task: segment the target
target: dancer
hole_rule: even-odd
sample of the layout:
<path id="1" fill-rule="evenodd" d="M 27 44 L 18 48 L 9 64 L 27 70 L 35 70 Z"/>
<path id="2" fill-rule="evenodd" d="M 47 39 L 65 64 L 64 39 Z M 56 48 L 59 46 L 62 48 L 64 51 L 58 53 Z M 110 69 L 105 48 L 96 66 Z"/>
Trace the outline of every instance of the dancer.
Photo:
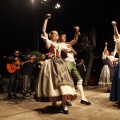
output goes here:
<path id="1" fill-rule="evenodd" d="M 67 43 L 66 40 L 66 33 L 62 31 L 59 33 L 59 41 L 61 45 L 67 48 L 71 48 L 71 51 L 66 53 L 68 54 L 67 55 L 65 59 L 67 66 L 72 76 L 76 81 L 77 79 L 77 88 L 81 96 L 81 100 L 80 103 L 83 104 L 87 105 L 91 105 L 91 104 L 86 98 L 84 94 L 83 87 L 83 80 L 78 71 L 76 67 L 75 61 L 74 54 L 78 54 L 76 52 L 72 47 L 78 40 L 79 34 L 80 36 L 79 27 L 77 26 L 74 27 L 75 31 L 75 34 L 74 39 Z"/>
<path id="2" fill-rule="evenodd" d="M 39 76 L 39 80 L 38 78 L 34 99 L 35 97 L 36 101 L 45 102 L 52 102 L 52 106 L 55 107 L 56 107 L 56 101 L 62 101 L 61 107 L 64 114 L 69 114 L 69 112 L 66 103 L 67 100 L 72 100 L 76 99 L 77 95 L 76 94 L 76 90 L 75 92 L 73 81 L 68 71 L 68 69 L 65 62 L 61 57 L 60 59 L 60 53 L 62 49 L 66 49 L 63 47 L 58 43 L 57 44 L 58 36 L 58 32 L 55 30 L 51 31 L 49 35 L 49 37 L 51 40 L 48 39 L 48 35 L 46 32 L 46 28 L 48 20 L 51 16 L 51 14 L 46 14 L 42 30 L 42 34 L 41 36 L 43 39 L 46 45 L 46 48 L 49 50 L 51 58 L 49 56 L 49 59 L 46 59 L 42 67 Z M 67 49 L 67 51 L 71 51 L 71 49 Z"/>
<path id="3" fill-rule="evenodd" d="M 109 51 L 107 50 L 108 44 L 106 41 L 104 50 L 102 54 L 102 60 L 104 65 L 101 71 L 99 79 L 98 86 L 109 86 L 107 88 L 107 92 L 111 91 L 110 90 L 110 87 L 109 87 L 111 83 L 110 82 L 110 70 L 108 64 L 109 60 L 107 56 L 109 55 Z"/>
<path id="4" fill-rule="evenodd" d="M 109 52 L 109 54 L 106 58 L 108 62 L 108 66 L 110 70 L 110 84 L 108 84 L 107 91 L 109 93 L 111 89 L 112 80 L 115 68 L 116 68 L 116 64 L 118 63 L 118 58 L 115 57 L 116 53 L 116 49 L 113 50 L 115 51 Z"/>
<path id="5" fill-rule="evenodd" d="M 120 60 L 116 66 L 116 69 L 115 69 L 112 81 L 112 83 L 110 95 L 110 99 L 109 100 L 114 102 L 118 102 L 118 106 L 120 107 Z M 112 21 L 112 25 L 114 30 L 114 35 L 115 47 L 119 57 L 120 59 L 120 35 L 117 28 L 117 23 L 114 21 Z"/>
<path id="6" fill-rule="evenodd" d="M 107 50 L 108 44 L 106 41 L 104 50 L 102 54 L 102 58 L 104 65 L 101 72 L 98 84 L 100 86 L 107 86 L 107 92 L 109 93 L 111 89 L 111 82 L 113 77 L 115 66 L 116 68 L 116 64 L 115 64 L 118 60 L 119 59 L 115 57 L 116 51 L 117 50 L 115 50 L 111 52 L 110 52 Z"/>

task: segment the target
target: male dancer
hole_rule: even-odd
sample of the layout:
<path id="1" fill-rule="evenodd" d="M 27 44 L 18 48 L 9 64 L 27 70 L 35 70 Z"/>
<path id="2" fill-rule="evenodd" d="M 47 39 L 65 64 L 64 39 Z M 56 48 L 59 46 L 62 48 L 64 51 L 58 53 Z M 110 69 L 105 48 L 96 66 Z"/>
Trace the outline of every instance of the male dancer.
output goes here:
<path id="1" fill-rule="evenodd" d="M 67 43 L 66 42 L 66 36 L 65 32 L 61 31 L 59 34 L 59 41 L 61 44 L 62 45 L 67 48 L 71 48 L 71 52 L 67 53 L 67 57 L 65 59 L 67 65 L 70 72 L 74 79 L 75 78 L 77 81 L 77 88 L 81 95 L 81 99 L 80 103 L 83 104 L 87 105 L 91 105 L 91 104 L 86 98 L 84 94 L 82 83 L 83 81 L 76 67 L 75 61 L 74 54 L 77 54 L 73 48 L 72 47 L 78 40 L 79 34 L 80 36 L 79 27 L 77 26 L 73 28 L 75 29 L 75 35 L 73 40 Z"/>

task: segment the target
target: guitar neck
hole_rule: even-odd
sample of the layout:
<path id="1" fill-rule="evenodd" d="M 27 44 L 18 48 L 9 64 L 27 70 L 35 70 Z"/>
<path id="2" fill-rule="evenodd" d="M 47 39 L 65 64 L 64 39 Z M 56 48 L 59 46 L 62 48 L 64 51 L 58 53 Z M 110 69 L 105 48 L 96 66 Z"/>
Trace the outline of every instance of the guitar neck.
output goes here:
<path id="1" fill-rule="evenodd" d="M 25 61 L 21 63 L 24 64 L 30 62 L 30 60 Z"/>
<path id="2" fill-rule="evenodd" d="M 22 61 L 22 65 L 29 62 L 32 63 L 34 62 L 35 58 L 36 57 L 33 57 L 28 60 L 23 62 Z"/>

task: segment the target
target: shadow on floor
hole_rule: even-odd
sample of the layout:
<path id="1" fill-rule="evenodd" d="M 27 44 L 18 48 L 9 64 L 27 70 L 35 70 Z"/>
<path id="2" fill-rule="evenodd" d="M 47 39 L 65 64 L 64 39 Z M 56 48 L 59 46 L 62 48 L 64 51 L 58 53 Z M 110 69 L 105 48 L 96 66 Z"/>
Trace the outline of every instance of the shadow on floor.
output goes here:
<path id="1" fill-rule="evenodd" d="M 36 109 L 33 111 L 37 111 L 40 115 L 40 113 L 51 114 L 62 113 L 62 111 L 60 107 L 58 108 L 56 108 L 51 106 L 47 106 L 43 108 Z"/>

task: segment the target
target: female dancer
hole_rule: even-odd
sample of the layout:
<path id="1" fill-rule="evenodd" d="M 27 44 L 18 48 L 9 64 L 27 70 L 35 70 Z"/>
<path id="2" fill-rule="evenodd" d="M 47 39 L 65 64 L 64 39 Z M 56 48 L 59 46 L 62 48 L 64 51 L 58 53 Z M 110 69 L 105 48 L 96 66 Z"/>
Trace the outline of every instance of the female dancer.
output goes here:
<path id="1" fill-rule="evenodd" d="M 58 36 L 58 32 L 55 30 L 51 31 L 49 35 L 50 40 L 48 39 L 48 35 L 46 32 L 46 28 L 48 20 L 51 16 L 51 14 L 47 14 L 45 17 L 44 24 L 43 22 L 42 34 L 41 36 L 45 42 L 46 46 L 47 49 L 49 50 L 51 58 L 45 60 L 45 62 L 41 69 L 39 77 L 36 88 L 35 93 L 35 97 L 36 101 L 45 102 L 52 102 L 52 106 L 56 107 L 56 101 L 62 101 L 61 107 L 64 114 L 68 114 L 69 113 L 68 109 L 66 105 L 66 101 L 68 100 L 72 100 L 76 99 L 77 96 L 74 88 L 74 84 L 67 67 L 65 62 L 62 58 L 61 60 L 60 54 L 63 49 L 66 49 L 58 43 L 57 44 Z M 67 51 L 70 51 L 72 49 L 67 49 Z"/>
<path id="2" fill-rule="evenodd" d="M 105 58 L 109 55 L 109 51 L 107 49 L 107 45 L 109 44 L 105 43 L 105 47 L 103 52 L 102 55 L 102 60 L 104 65 L 101 71 L 100 75 L 99 82 L 98 81 L 99 86 L 105 86 L 109 83 L 110 79 L 110 70 L 108 64 L 108 60 Z M 108 88 L 108 90 L 109 90 L 109 89 Z"/>
<path id="3" fill-rule="evenodd" d="M 118 102 L 119 108 L 120 106 L 120 60 L 116 66 L 116 69 L 115 69 L 113 78 L 112 83 L 110 95 L 110 101 L 117 102 Z M 119 56 L 120 59 L 120 35 L 117 29 L 117 25 L 116 27 L 117 23 L 114 21 L 112 21 L 112 23 L 114 30 L 114 40 L 116 45 L 116 49 Z"/>

